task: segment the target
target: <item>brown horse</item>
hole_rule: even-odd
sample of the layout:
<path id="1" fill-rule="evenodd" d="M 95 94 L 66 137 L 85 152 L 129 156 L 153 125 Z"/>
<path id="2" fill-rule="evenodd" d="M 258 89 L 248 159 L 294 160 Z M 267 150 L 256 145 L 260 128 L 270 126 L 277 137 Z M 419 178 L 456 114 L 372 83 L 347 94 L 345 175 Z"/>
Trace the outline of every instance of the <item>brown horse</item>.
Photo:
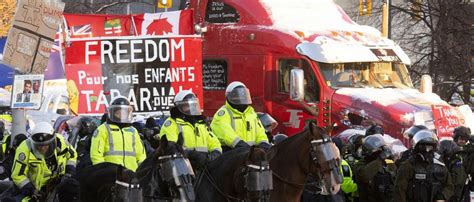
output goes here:
<path id="1" fill-rule="evenodd" d="M 272 185 L 271 170 L 270 172 L 265 150 L 255 147 L 251 147 L 250 150 L 246 148 L 237 148 L 225 153 L 220 157 L 210 163 L 205 169 L 196 186 L 197 201 L 269 201 L 270 190 Z"/>
<path id="2" fill-rule="evenodd" d="M 334 194 L 338 192 L 342 178 L 339 172 L 340 157 L 337 148 L 326 133 L 314 123 L 310 122 L 307 126 L 304 131 L 281 142 L 272 148 L 268 154 L 270 161 L 270 167 L 273 173 L 273 189 L 271 193 L 271 201 L 280 201 L 284 202 L 299 201 L 301 197 L 305 183 L 309 174 L 315 175 L 322 184 L 321 188 L 330 194 Z"/>

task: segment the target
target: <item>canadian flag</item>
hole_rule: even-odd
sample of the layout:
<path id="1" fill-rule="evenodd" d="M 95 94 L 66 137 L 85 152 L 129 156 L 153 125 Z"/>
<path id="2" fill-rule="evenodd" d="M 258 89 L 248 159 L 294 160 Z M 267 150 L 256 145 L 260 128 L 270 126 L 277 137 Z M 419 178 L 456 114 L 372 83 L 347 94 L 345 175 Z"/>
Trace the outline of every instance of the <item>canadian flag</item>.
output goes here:
<path id="1" fill-rule="evenodd" d="M 193 34 L 193 15 L 192 10 L 184 10 L 180 11 L 177 11 L 161 13 L 149 13 L 134 15 L 133 18 L 135 24 L 137 35 L 186 35 Z"/>

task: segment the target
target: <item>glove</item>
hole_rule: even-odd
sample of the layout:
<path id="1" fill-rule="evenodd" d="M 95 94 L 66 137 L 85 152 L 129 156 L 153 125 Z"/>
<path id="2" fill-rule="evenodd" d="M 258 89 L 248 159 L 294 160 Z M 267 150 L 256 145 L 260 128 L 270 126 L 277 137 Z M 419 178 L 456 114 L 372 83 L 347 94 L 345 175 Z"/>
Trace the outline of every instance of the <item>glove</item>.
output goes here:
<path id="1" fill-rule="evenodd" d="M 193 168 L 193 169 L 197 169 L 197 170 L 205 166 L 207 158 L 207 155 L 204 153 L 199 152 L 191 150 L 190 151 L 186 151 L 189 160 Z"/>
<path id="2" fill-rule="evenodd" d="M 31 182 L 30 182 L 24 186 L 20 189 L 21 194 L 22 194 L 26 196 L 31 196 L 35 194 L 35 188 Z"/>
<path id="3" fill-rule="evenodd" d="M 250 147 L 247 143 L 241 140 L 235 145 L 234 149 L 235 148 L 239 148 L 243 147 L 246 148 Z"/>
<path id="4" fill-rule="evenodd" d="M 68 165 L 66 166 L 66 170 L 65 172 L 71 176 L 74 176 L 76 173 L 76 167 L 72 165 Z"/>
<path id="5" fill-rule="evenodd" d="M 207 161 L 210 162 L 218 158 L 221 154 L 221 152 L 219 151 L 215 151 L 217 150 L 213 151 L 210 153 L 208 155 Z"/>
<path id="6" fill-rule="evenodd" d="M 265 142 L 263 142 L 259 144 L 258 147 L 264 149 L 265 151 L 269 151 L 271 149 L 271 145 Z"/>

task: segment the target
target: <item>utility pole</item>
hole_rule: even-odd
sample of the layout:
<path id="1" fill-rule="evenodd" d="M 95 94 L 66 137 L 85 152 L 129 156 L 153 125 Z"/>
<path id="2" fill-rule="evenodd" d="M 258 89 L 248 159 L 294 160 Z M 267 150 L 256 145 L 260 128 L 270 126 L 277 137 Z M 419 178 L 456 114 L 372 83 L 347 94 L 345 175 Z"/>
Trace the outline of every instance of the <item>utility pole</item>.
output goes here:
<path id="1" fill-rule="evenodd" d="M 383 0 L 382 13 L 382 36 L 388 38 L 390 38 L 390 30 L 391 32 L 390 23 L 391 25 L 390 20 L 391 16 L 390 15 L 390 9 L 391 1 L 389 0 Z"/>

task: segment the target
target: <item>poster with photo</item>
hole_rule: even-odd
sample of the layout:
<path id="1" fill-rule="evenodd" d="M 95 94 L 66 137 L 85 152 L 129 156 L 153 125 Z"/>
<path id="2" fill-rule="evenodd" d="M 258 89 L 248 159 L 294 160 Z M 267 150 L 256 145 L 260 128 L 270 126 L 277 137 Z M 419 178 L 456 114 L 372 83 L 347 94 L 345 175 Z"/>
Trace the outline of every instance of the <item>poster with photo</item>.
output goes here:
<path id="1" fill-rule="evenodd" d="M 15 75 L 14 80 L 11 103 L 11 108 L 37 109 L 39 109 L 41 105 L 43 89 L 44 79 L 44 75 Z"/>

